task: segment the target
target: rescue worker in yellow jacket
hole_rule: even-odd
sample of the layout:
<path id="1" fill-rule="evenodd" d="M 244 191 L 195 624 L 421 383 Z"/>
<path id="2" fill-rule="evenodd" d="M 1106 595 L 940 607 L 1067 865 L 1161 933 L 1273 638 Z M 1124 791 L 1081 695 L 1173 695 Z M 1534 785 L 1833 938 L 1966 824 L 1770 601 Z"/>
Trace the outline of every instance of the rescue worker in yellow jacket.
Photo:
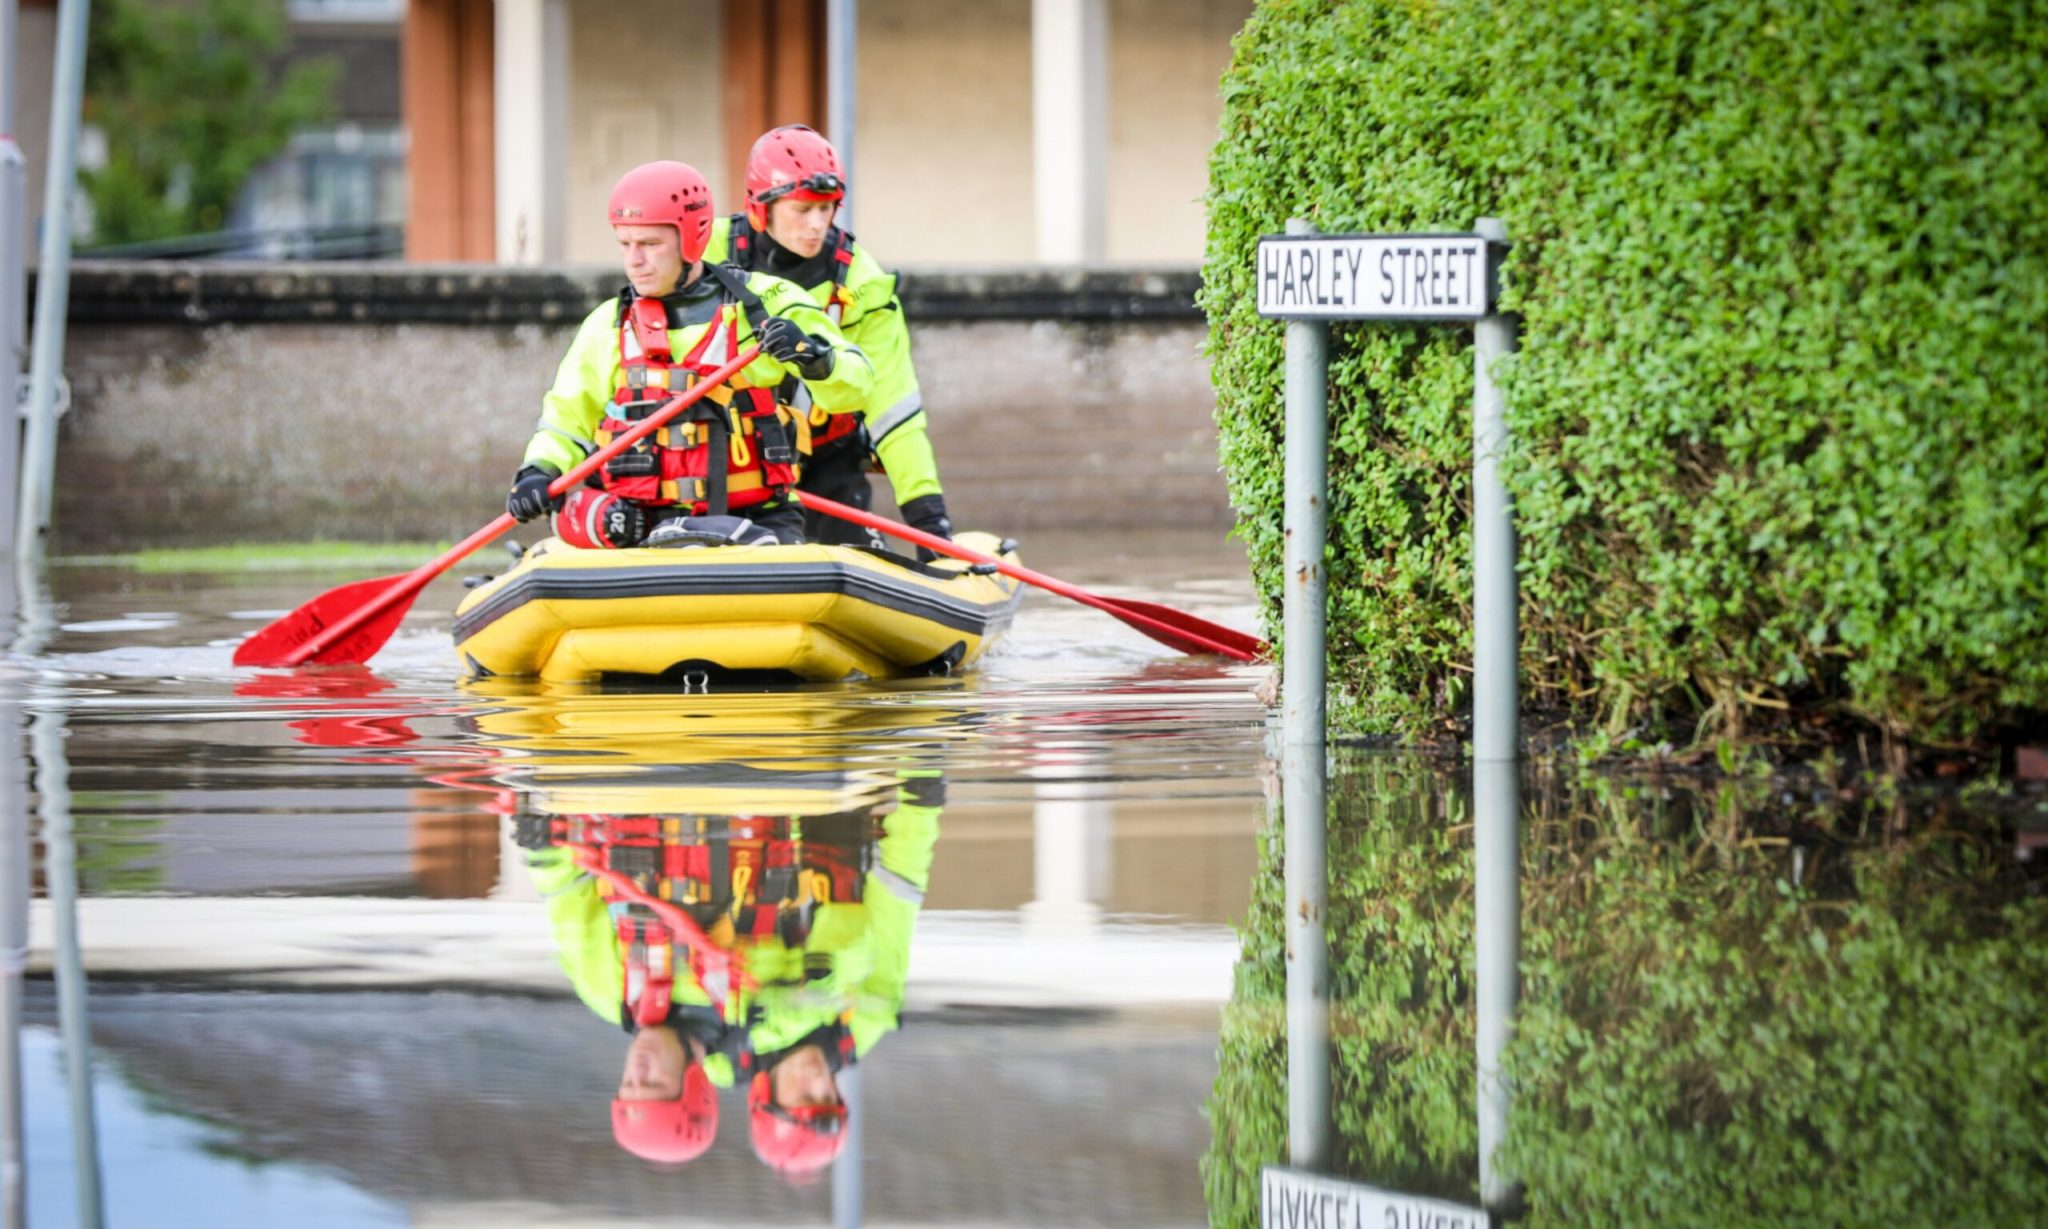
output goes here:
<path id="1" fill-rule="evenodd" d="M 868 474 L 870 455 L 881 461 L 904 519 L 917 529 L 950 538 L 951 525 L 933 451 L 895 278 L 833 220 L 847 187 L 841 161 L 824 137 L 802 124 L 771 129 L 754 143 L 745 169 L 745 211 L 717 220 L 706 258 L 783 278 L 804 287 L 869 359 L 876 377 L 871 394 L 848 413 L 816 400 L 807 409 L 814 450 L 799 483 L 800 489 L 863 509 L 873 503 Z M 806 533 L 820 541 L 868 545 L 870 531 L 806 510 Z"/>
<path id="2" fill-rule="evenodd" d="M 654 162 L 627 172 L 612 191 L 608 211 L 630 286 L 586 317 L 559 368 L 507 499 L 507 512 L 523 522 L 556 510 L 556 533 L 570 545 L 599 548 L 714 542 L 803 541 L 802 512 L 788 497 L 812 448 L 809 417 L 793 408 L 799 390 L 828 413 L 852 412 L 868 402 L 875 378 L 869 360 L 810 295 L 792 282 L 704 261 L 715 217 L 708 185 L 695 169 L 681 162 Z M 547 491 L 553 480 L 704 375 L 729 362 L 757 339 L 763 355 L 645 441 L 604 465 L 595 483 L 556 500 Z"/>

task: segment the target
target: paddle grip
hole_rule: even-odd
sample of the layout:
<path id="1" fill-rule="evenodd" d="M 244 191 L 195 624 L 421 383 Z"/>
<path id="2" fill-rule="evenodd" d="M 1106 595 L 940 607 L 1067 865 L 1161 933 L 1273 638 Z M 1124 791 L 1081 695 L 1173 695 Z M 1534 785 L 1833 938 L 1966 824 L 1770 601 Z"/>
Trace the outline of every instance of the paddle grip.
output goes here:
<path id="1" fill-rule="evenodd" d="M 504 513 L 440 556 L 409 573 L 374 598 L 284 654 L 281 665 L 297 667 L 347 637 L 398 602 L 413 596 L 440 574 L 476 550 L 511 530 L 519 522 Z M 659 429 L 681 412 L 751 364 L 761 353 L 759 345 L 751 346 L 631 427 L 549 484 L 550 496 L 560 496 L 574 489 L 601 466 Z"/>

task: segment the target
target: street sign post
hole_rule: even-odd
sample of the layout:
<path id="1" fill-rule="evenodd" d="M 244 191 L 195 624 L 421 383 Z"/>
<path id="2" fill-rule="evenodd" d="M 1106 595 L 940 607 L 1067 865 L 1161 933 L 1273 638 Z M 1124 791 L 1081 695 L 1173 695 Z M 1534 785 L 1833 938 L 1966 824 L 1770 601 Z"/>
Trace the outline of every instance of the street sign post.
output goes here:
<path id="1" fill-rule="evenodd" d="M 1327 496 L 1327 321 L 1472 324 L 1475 342 L 1473 510 L 1475 883 L 1478 933 L 1477 1029 L 1481 1198 L 1493 1210 L 1511 1201 L 1514 1182 L 1491 1159 L 1506 1129 L 1507 1092 L 1498 1075 L 1516 992 L 1519 923 L 1518 856 L 1518 599 L 1512 507 L 1497 467 L 1508 445 L 1503 399 L 1492 377 L 1492 365 L 1516 346 L 1515 320 L 1497 312 L 1497 259 L 1508 239 L 1501 221 L 1482 217 L 1470 233 L 1319 235 L 1307 221 L 1290 219 L 1285 234 L 1262 237 L 1257 249 L 1256 292 L 1258 314 L 1287 321 L 1285 439 L 1282 744 L 1286 909 L 1290 1158 L 1297 1171 L 1268 1170 L 1267 1216 L 1272 1224 L 1272 1174 L 1327 1168 L 1329 1152 L 1326 895 L 1325 548 Z"/>

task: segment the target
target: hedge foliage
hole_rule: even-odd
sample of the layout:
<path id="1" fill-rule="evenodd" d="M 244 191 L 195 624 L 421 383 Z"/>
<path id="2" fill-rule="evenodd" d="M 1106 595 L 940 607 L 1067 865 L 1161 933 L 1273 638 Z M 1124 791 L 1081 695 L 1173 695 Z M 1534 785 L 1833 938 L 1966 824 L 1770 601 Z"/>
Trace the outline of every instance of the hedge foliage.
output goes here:
<path id="1" fill-rule="evenodd" d="M 1973 737 L 2014 716 L 2048 711 L 2048 408 L 2048 20 L 2027 0 L 1642 0 L 1260 0 L 1223 81 L 1223 136 L 1212 157 L 1205 298 L 1224 464 L 1260 589 L 1277 616 L 1281 555 L 1282 326 L 1254 314 L 1255 240 L 1304 215 L 1327 232 L 1469 230 L 1478 215 L 1503 217 L 1514 245 L 1504 271 L 1506 306 L 1523 318 L 1520 353 L 1501 364 L 1518 448 L 1507 460 L 1521 538 L 1524 696 L 1615 732 L 1645 723 L 1736 732 L 1788 707 L 1859 718 L 1919 742 Z M 1331 677 L 1350 726 L 1418 733 L 1459 711 L 1469 659 L 1470 329 L 1373 324 L 1333 328 L 1331 379 Z"/>
<path id="2" fill-rule="evenodd" d="M 2015 864 L 1999 825 L 1956 808 L 1904 838 L 1882 806 L 1788 808 L 1762 784 L 1728 781 L 1700 794 L 1572 784 L 1535 792 L 1523 838 L 1522 992 L 1506 1066 L 1514 1097 L 1502 1162 L 1525 1183 L 1526 1226 L 1927 1225 L 2030 1223 L 2048 1198 L 2048 902 Z M 1370 757 L 1333 783 L 1329 853 L 1333 1091 L 1340 1170 L 1375 1185 L 1477 1202 L 1472 855 L 1458 776 Z M 1225 1017 L 1205 1171 L 1213 1225 L 1256 1225 L 1259 1167 L 1286 1154 L 1284 972 L 1277 833 L 1245 928 L 1237 991 Z"/>

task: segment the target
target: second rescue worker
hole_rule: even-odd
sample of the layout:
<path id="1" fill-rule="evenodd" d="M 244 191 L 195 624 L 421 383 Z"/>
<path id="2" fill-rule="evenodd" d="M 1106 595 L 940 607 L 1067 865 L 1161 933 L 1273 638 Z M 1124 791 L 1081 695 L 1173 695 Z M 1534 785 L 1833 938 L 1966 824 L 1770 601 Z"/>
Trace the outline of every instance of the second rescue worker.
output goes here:
<path id="1" fill-rule="evenodd" d="M 745 212 L 718 219 L 705 258 L 789 280 L 806 289 L 868 358 L 876 377 L 866 400 L 846 409 L 815 399 L 808 412 L 814 452 L 802 475 L 800 489 L 866 510 L 873 500 L 867 475 L 870 450 L 880 460 L 907 523 L 944 538 L 952 536 L 895 279 L 833 220 L 847 187 L 841 162 L 827 139 L 804 125 L 788 125 L 768 131 L 752 146 L 745 172 Z M 827 543 L 866 544 L 865 531 L 807 510 L 806 533 Z"/>
<path id="2" fill-rule="evenodd" d="M 607 548 L 684 543 L 709 537 L 732 541 L 803 542 L 803 512 L 787 498 L 812 447 L 808 419 L 788 403 L 798 381 L 827 413 L 851 412 L 866 403 L 874 381 L 869 361 L 803 288 L 776 277 L 705 262 L 714 216 L 709 187 L 699 172 L 682 162 L 647 163 L 625 174 L 612 191 L 608 211 L 630 286 L 585 318 L 559 368 L 507 500 L 507 512 L 523 522 L 557 509 L 556 533 L 571 546 Z M 551 481 L 702 377 L 731 361 L 757 336 L 763 353 L 732 379 L 600 471 L 601 489 L 579 488 L 558 504 L 547 494 Z"/>

